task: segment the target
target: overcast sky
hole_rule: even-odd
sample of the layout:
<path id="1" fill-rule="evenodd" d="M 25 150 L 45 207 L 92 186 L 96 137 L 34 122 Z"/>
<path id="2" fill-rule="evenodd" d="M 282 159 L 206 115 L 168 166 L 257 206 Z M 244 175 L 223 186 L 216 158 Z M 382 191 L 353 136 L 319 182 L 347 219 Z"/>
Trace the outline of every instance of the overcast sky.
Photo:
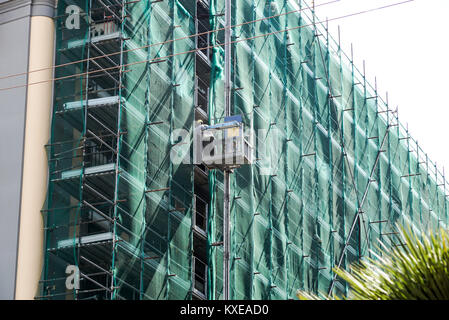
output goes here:
<path id="1" fill-rule="evenodd" d="M 368 81 L 374 85 L 374 77 L 377 76 L 378 88 L 383 98 L 388 90 L 391 109 L 399 105 L 399 118 L 405 127 L 408 122 L 410 135 L 417 140 L 432 161 L 437 162 L 440 171 L 444 165 L 449 174 L 449 113 L 449 51 L 448 21 L 449 7 L 449 0 L 417 0 L 413 2 L 357 16 L 329 22 L 329 28 L 332 36 L 337 39 L 338 24 L 341 29 L 341 42 L 344 51 L 349 55 L 351 42 L 353 43 L 355 64 L 361 71 L 363 60 L 366 60 L 366 69 Z M 346 14 L 397 2 L 402 0 L 341 0 L 337 3 L 316 7 L 316 13 L 320 20 L 342 16 Z M 316 5 L 330 0 L 316 0 Z"/>

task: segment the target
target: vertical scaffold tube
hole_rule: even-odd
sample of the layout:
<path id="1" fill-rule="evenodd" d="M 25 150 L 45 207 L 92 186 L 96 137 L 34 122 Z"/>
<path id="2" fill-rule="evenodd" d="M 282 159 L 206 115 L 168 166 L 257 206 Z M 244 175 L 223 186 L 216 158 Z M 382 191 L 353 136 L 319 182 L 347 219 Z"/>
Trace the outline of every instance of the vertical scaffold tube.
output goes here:
<path id="1" fill-rule="evenodd" d="M 230 171 L 226 170 L 224 172 L 224 199 L 223 222 L 223 277 L 223 300 L 229 300 L 230 296 L 229 268 L 230 254 L 229 250 L 230 248 L 230 193 Z M 225 115 L 230 116 L 231 104 L 230 86 L 231 72 L 231 0 L 226 0 L 225 7 L 225 22 L 226 26 L 225 33 Z"/>

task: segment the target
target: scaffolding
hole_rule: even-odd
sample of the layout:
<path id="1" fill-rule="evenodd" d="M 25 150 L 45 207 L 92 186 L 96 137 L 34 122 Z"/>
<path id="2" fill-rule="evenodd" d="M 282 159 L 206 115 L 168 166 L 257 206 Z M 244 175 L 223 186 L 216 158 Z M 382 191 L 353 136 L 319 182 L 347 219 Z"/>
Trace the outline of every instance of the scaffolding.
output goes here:
<path id="1" fill-rule="evenodd" d="M 50 156 L 50 181 L 47 208 L 44 212 L 46 220 L 46 247 L 41 299 L 186 299 L 205 297 L 206 226 L 208 196 L 207 169 L 189 164 L 177 164 L 170 160 L 170 151 L 177 146 L 179 152 L 190 152 L 182 144 L 189 141 L 195 117 L 207 121 L 207 97 L 210 65 L 208 52 L 200 51 L 164 59 L 157 58 L 194 49 L 208 39 L 197 37 L 165 43 L 169 39 L 175 39 L 198 33 L 208 27 L 208 8 L 203 1 L 185 7 L 178 1 L 160 1 L 83 0 L 79 1 L 60 1 L 58 6 L 56 63 L 61 66 L 56 71 L 55 94 L 51 142 L 47 146 Z M 77 290 L 67 290 L 65 270 L 71 264 L 80 269 L 80 284 Z M 80 7 L 80 29 L 67 27 L 68 5 Z M 173 133 L 174 128 L 185 129 L 188 135 L 181 143 Z M 150 48 L 149 43 L 164 43 Z M 152 58 L 158 61 L 139 63 Z"/>
<path id="2" fill-rule="evenodd" d="M 224 174 L 203 164 L 193 164 L 193 131 L 198 121 L 211 125 L 222 122 L 228 114 L 241 115 L 246 126 L 254 129 L 255 164 L 236 169 L 229 179 L 230 241 L 229 299 L 293 299 L 298 289 L 316 292 L 347 293 L 347 285 L 332 273 L 333 266 L 343 267 L 370 255 L 379 239 L 388 246 L 401 246 L 394 227 L 396 222 L 411 224 L 415 230 L 447 228 L 448 220 L 445 176 L 427 156 L 398 120 L 398 115 L 368 82 L 364 71 L 360 72 L 334 39 L 329 36 L 326 23 L 316 20 L 313 9 L 303 1 L 281 0 L 233 0 L 227 17 L 223 0 L 158 0 L 154 1 L 98 0 L 63 0 L 58 2 L 55 82 L 51 140 L 47 146 L 49 157 L 49 191 L 44 215 L 46 239 L 40 299 L 223 299 L 223 226 Z M 79 287 L 68 289 L 66 270 L 75 265 L 80 271 Z M 73 4 L 81 8 L 79 29 L 67 25 Z M 227 114 L 225 101 L 226 79 L 225 70 L 229 70 L 230 109 Z M 233 28 L 226 39 L 226 26 Z"/>

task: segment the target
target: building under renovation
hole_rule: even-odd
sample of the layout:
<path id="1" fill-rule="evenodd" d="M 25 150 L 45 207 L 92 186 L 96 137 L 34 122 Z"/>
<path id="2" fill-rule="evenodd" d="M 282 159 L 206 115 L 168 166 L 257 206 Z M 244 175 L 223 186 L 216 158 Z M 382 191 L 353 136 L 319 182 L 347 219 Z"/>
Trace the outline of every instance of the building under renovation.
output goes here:
<path id="1" fill-rule="evenodd" d="M 32 287 L 37 299 L 295 299 L 296 290 L 343 294 L 347 293 L 348 286 L 331 271 L 335 266 L 346 267 L 362 258 L 371 256 L 380 241 L 389 246 L 402 246 L 395 224 L 411 225 L 416 231 L 446 227 L 448 222 L 446 182 L 443 175 L 398 120 L 397 113 L 366 79 L 365 75 L 340 48 L 340 43 L 328 34 L 326 23 L 315 16 L 310 0 L 59 0 L 54 20 L 55 37 L 51 129 L 45 148 L 48 158 L 48 187 L 45 202 L 39 208 L 43 221 L 42 266 L 30 266 L 40 273 Z M 214 130 L 236 142 L 245 161 L 237 165 L 207 163 L 197 152 L 208 130 Z M 217 143 L 210 154 L 216 158 L 226 153 Z"/>

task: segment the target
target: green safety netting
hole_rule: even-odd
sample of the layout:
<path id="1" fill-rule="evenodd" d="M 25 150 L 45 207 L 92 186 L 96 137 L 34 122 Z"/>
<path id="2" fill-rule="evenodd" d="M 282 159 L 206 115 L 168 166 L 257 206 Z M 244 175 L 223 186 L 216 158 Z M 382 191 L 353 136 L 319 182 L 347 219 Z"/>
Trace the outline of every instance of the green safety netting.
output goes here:
<path id="1" fill-rule="evenodd" d="M 119 1 L 104 1 L 109 10 L 98 1 L 60 1 L 58 7 L 56 65 L 70 63 L 56 69 L 55 93 L 52 132 L 49 146 L 50 180 L 48 196 L 48 208 L 45 212 L 47 233 L 43 293 L 43 297 L 64 299 L 81 298 L 120 299 L 186 299 L 191 297 L 192 232 L 191 225 L 193 194 L 193 165 L 170 162 L 170 152 L 179 142 L 174 129 L 185 129 L 187 133 L 183 140 L 189 141 L 194 119 L 194 53 L 174 55 L 194 49 L 195 43 L 190 39 L 151 46 L 147 45 L 184 37 L 195 33 L 194 20 L 187 10 L 177 1 L 165 1 L 152 6 L 148 1 L 123 2 Z M 82 291 L 67 290 L 65 270 L 68 265 L 80 266 Z M 66 23 L 73 13 L 69 6 L 80 7 L 80 28 L 72 28 Z M 189 148 L 178 147 L 177 152 L 189 156 Z M 89 32 L 88 21 L 95 21 L 95 28 Z"/>
<path id="2" fill-rule="evenodd" d="M 245 127 L 253 129 L 254 163 L 235 170 L 231 177 L 231 299 L 292 299 L 298 289 L 327 293 L 332 283 L 334 265 L 346 266 L 362 257 L 370 256 L 379 240 L 390 246 L 401 245 L 393 227 L 396 222 L 411 224 L 415 229 L 445 227 L 448 222 L 445 178 L 398 121 L 396 115 L 352 63 L 303 1 L 279 0 L 232 0 L 232 112 L 243 116 Z M 95 0 L 59 0 L 56 21 L 56 67 L 51 140 L 48 145 L 49 159 L 49 186 L 45 221 L 46 243 L 41 299 L 191 299 L 194 288 L 194 255 L 193 215 L 195 186 L 194 164 L 171 161 L 173 155 L 180 159 L 191 159 L 193 129 L 195 120 L 196 42 L 195 8 L 196 0 L 139 1 Z M 207 299 L 222 299 L 223 271 L 222 231 L 223 211 L 223 174 L 217 170 L 209 170 L 210 199 L 207 226 Z M 224 117 L 224 0 L 210 0 L 210 30 L 221 30 L 210 33 L 211 57 L 209 107 L 209 124 L 222 122 Z M 68 289 L 66 267 L 76 265 L 81 272 L 81 290 Z M 347 292 L 347 285 L 336 280 L 334 292 Z M 74 26 L 74 6 L 80 9 L 79 27 Z"/>
<path id="3" fill-rule="evenodd" d="M 444 183 L 443 177 L 396 118 L 375 90 L 341 50 L 339 45 L 329 36 L 324 24 L 315 17 L 311 8 L 302 1 L 275 0 L 271 1 L 233 0 L 232 8 L 232 34 L 232 114 L 243 114 L 247 125 L 254 128 L 255 164 L 237 169 L 231 178 L 231 299 L 292 299 L 298 289 L 327 293 L 333 280 L 332 268 L 339 264 L 344 267 L 362 257 L 372 256 L 369 250 L 375 250 L 379 240 L 390 246 L 401 245 L 394 228 L 396 222 L 412 224 L 415 229 L 443 227 L 447 224 L 447 203 L 444 189 L 437 186 Z M 221 173 L 209 177 L 212 196 L 209 220 L 209 244 L 222 240 L 223 177 Z M 221 46 L 216 51 L 212 75 L 210 110 L 213 120 L 224 116 L 224 53 Z M 209 249 L 209 299 L 220 299 L 222 292 L 222 249 L 211 245 Z M 211 26 L 220 27 L 220 14 L 224 13 L 224 1 L 211 1 Z M 346 284 L 336 279 L 334 293 L 347 293 Z M 359 211 L 361 219 L 350 232 Z M 302 12 L 285 14 L 297 10 Z"/>

